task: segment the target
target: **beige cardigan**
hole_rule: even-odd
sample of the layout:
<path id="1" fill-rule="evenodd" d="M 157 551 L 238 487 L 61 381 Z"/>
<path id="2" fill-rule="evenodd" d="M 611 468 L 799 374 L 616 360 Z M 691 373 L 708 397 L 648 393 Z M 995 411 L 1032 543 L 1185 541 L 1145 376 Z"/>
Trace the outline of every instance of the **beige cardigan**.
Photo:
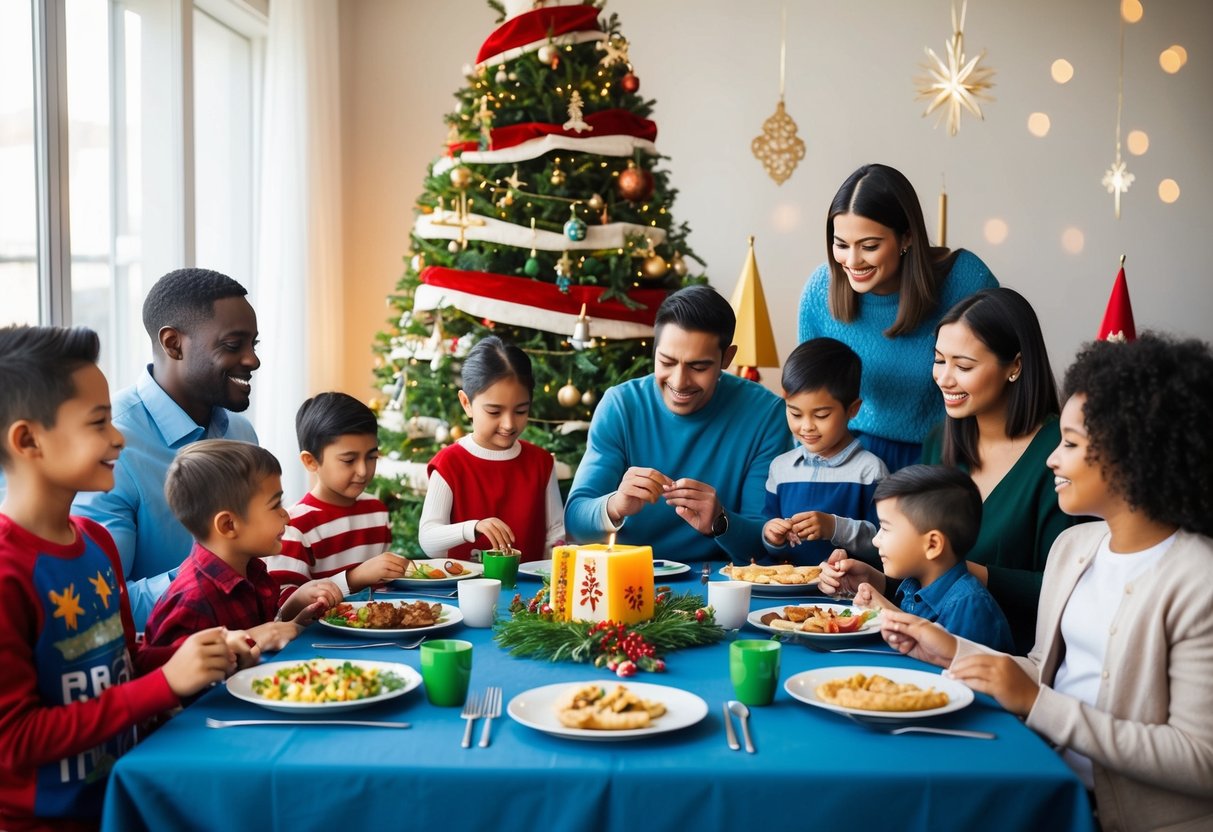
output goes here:
<path id="1" fill-rule="evenodd" d="M 1108 529 L 1107 523 L 1095 522 L 1073 526 L 1056 539 L 1048 557 L 1038 611 L 1035 645 L 1027 658 L 1015 659 L 1042 686 L 1026 723 L 1053 743 L 1089 757 L 1093 764 L 1096 802 L 1104 832 L 1139 830 L 1213 830 L 1213 539 L 1181 531 L 1153 570 L 1129 583 L 1119 601 L 1110 629 L 1101 687 L 1095 707 L 1050 689 L 1065 650 L 1060 632 L 1061 615 L 1080 576 L 1089 566 Z M 960 639 L 956 657 L 990 650 Z"/>

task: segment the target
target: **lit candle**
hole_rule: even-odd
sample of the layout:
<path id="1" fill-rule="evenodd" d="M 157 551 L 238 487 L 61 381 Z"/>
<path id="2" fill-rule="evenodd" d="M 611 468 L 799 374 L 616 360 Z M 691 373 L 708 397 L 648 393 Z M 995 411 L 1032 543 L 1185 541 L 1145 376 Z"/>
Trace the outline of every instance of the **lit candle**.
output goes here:
<path id="1" fill-rule="evenodd" d="M 941 189 L 939 197 L 939 206 L 937 244 L 946 247 L 947 243 L 947 196 L 946 191 Z"/>

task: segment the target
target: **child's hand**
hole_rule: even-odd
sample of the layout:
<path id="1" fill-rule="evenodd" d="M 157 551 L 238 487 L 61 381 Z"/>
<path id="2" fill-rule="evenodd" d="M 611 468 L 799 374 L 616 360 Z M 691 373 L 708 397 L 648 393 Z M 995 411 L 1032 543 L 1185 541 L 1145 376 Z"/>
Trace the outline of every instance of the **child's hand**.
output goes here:
<path id="1" fill-rule="evenodd" d="M 256 665 L 260 660 L 260 650 L 255 639 L 247 632 L 243 630 L 227 630 L 225 640 L 230 654 L 235 657 L 236 669 L 241 669 Z"/>
<path id="2" fill-rule="evenodd" d="M 404 557 L 391 552 L 386 552 L 362 563 L 346 572 L 346 576 L 351 592 L 356 592 L 369 586 L 381 584 L 404 576 L 406 569 L 412 565 L 412 561 Z"/>
<path id="3" fill-rule="evenodd" d="M 856 559 L 852 559 L 844 549 L 835 549 L 827 561 L 822 563 L 822 571 L 819 577 L 819 590 L 828 595 L 855 595 L 861 583 L 868 582 L 879 592 L 886 588 L 885 575 L 874 568 Z"/>
<path id="4" fill-rule="evenodd" d="M 853 599 L 854 606 L 865 609 L 871 609 L 875 610 L 896 609 L 896 605 L 892 604 L 886 597 L 872 587 L 870 583 L 864 582 L 859 585 Z"/>
<path id="5" fill-rule="evenodd" d="M 496 517 L 491 517 L 478 522 L 475 527 L 476 533 L 487 538 L 491 544 L 490 548 L 505 551 L 513 548 L 515 536 L 508 524 Z"/>
<path id="6" fill-rule="evenodd" d="M 885 608 L 881 617 L 881 633 L 886 642 L 901 653 L 941 667 L 947 667 L 955 656 L 957 639 L 940 626 L 895 608 Z"/>
<path id="7" fill-rule="evenodd" d="M 303 584 L 289 597 L 280 610 L 278 618 L 282 620 L 292 620 L 305 608 L 316 602 L 325 602 L 324 610 L 335 606 L 343 600 L 343 595 L 340 589 L 329 579 L 316 579 Z"/>
<path id="8" fill-rule="evenodd" d="M 825 540 L 831 540 L 835 532 L 835 516 L 826 512 L 810 511 L 795 514 L 790 520 L 794 534 L 802 541 Z"/>
<path id="9" fill-rule="evenodd" d="M 673 484 L 673 480 L 655 469 L 640 467 L 630 467 L 625 473 L 615 493 L 608 499 L 607 510 L 612 522 L 618 524 L 623 518 L 637 514 L 647 505 L 656 503 L 663 493 L 664 488 Z"/>
<path id="10" fill-rule="evenodd" d="M 221 626 L 194 633 L 186 639 L 163 666 L 163 672 L 171 690 L 179 698 L 191 696 L 213 684 L 220 682 L 226 677 L 230 666 L 234 668 L 235 660 L 231 657 L 226 640 L 227 630 Z"/>
<path id="11" fill-rule="evenodd" d="M 292 621 L 273 621 L 251 628 L 248 632 L 251 637 L 255 639 L 261 652 L 281 650 L 301 632 L 302 628 Z"/>
<path id="12" fill-rule="evenodd" d="M 788 520 L 781 518 L 773 518 L 766 523 L 763 528 L 763 535 L 765 540 L 773 546 L 781 546 L 788 541 L 788 537 L 791 530 L 791 525 Z"/>

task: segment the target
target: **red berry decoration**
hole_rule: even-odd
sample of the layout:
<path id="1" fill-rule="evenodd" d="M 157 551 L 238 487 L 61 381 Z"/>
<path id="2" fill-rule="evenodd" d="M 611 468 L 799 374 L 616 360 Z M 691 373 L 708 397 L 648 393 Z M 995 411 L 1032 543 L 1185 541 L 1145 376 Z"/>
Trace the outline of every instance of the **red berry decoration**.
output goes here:
<path id="1" fill-rule="evenodd" d="M 640 85 L 640 79 L 634 74 L 630 72 L 621 77 L 620 85 L 623 90 L 628 93 L 636 93 Z"/>
<path id="2" fill-rule="evenodd" d="M 702 608 L 695 611 L 695 617 L 696 621 L 701 623 L 705 620 L 706 616 L 706 610 Z"/>

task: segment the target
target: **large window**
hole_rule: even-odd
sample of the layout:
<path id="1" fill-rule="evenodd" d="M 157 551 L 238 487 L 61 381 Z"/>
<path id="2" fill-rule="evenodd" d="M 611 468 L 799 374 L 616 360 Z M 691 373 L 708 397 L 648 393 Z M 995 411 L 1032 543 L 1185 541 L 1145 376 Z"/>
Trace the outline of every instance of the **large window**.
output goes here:
<path id="1" fill-rule="evenodd" d="M 151 284 L 165 271 L 193 264 L 216 268 L 249 283 L 254 255 L 256 107 L 265 19 L 243 0 L 177 0 L 0 0 L 0 179 L 6 194 L 0 202 L 0 320 L 85 325 L 96 329 L 102 337 L 102 366 L 115 388 L 132 382 L 150 353 L 141 320 L 141 302 Z"/>

